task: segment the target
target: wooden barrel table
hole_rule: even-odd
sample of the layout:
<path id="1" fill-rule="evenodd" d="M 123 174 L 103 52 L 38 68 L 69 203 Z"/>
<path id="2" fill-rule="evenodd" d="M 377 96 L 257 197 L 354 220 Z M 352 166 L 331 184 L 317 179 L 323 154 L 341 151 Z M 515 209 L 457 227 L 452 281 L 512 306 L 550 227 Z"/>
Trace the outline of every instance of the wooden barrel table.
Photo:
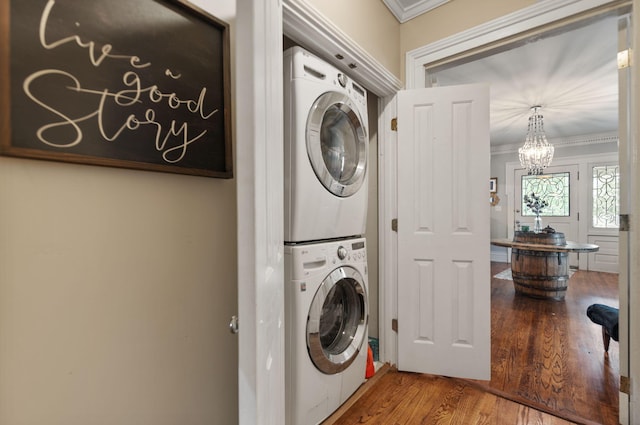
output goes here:
<path id="1" fill-rule="evenodd" d="M 511 260 L 512 276 L 515 292 L 536 298 L 563 300 L 566 292 L 569 278 L 568 273 L 568 252 L 541 251 L 533 249 L 512 248 Z M 549 233 L 515 232 L 514 241 L 528 244 L 562 246 L 566 245 L 564 233 Z"/>
<path id="2" fill-rule="evenodd" d="M 599 250 L 599 246 L 592 244 L 583 244 L 566 241 L 563 233 L 549 233 L 515 232 L 513 240 L 500 239 L 490 241 L 494 245 L 512 248 L 511 263 L 512 277 L 516 293 L 536 298 L 564 301 L 569 278 L 568 252 L 594 252 Z"/>

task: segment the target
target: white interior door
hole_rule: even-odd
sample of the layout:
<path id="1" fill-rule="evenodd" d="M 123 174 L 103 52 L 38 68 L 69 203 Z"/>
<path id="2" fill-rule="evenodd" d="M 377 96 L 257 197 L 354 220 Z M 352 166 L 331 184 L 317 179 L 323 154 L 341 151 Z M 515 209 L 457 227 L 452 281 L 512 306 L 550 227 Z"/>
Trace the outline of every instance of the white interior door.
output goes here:
<path id="1" fill-rule="evenodd" d="M 401 370 L 478 379 L 490 379 L 490 226 L 488 194 L 487 188 L 490 168 L 489 129 L 489 88 L 486 84 L 401 91 L 398 95 L 398 367 Z"/>
<path id="2" fill-rule="evenodd" d="M 542 216 L 542 227 L 550 226 L 558 232 L 564 233 L 566 240 L 579 242 L 579 204 L 578 165 L 547 166 L 542 176 L 533 176 L 541 181 L 541 185 L 534 185 L 540 187 L 540 191 L 536 191 L 536 195 L 540 195 L 550 203 L 557 199 L 564 204 L 565 193 L 569 200 L 568 208 L 566 208 L 566 214 L 551 216 Z M 522 206 L 522 178 L 528 174 L 524 169 L 516 169 L 514 179 L 514 196 L 515 220 L 519 221 L 521 225 L 527 225 L 533 230 L 534 216 Z M 569 253 L 569 266 L 578 268 L 578 253 Z M 568 182 L 568 187 L 562 181 L 565 176 Z"/>

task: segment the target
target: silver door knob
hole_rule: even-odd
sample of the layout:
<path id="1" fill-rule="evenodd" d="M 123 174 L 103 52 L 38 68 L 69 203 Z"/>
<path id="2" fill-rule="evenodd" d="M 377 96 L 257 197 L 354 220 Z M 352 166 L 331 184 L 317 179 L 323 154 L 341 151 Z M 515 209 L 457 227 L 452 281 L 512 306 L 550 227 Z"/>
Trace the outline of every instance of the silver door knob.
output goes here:
<path id="1" fill-rule="evenodd" d="M 234 315 L 231 319 L 229 325 L 230 332 L 233 334 L 237 334 L 239 331 L 238 321 L 238 317 Z"/>

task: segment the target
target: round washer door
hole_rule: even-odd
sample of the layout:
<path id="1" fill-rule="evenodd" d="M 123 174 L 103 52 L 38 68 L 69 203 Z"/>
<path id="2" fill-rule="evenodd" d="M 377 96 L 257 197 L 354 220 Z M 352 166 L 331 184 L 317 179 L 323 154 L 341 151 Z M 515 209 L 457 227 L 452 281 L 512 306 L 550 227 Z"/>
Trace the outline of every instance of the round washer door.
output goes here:
<path id="1" fill-rule="evenodd" d="M 306 336 L 309 355 L 316 368 L 326 374 L 336 374 L 346 369 L 356 358 L 366 337 L 366 329 L 368 317 L 368 307 L 367 298 L 362 276 L 355 268 L 344 266 L 336 269 L 324 280 L 318 289 L 311 304 L 307 322 Z"/>
<path id="2" fill-rule="evenodd" d="M 352 100 L 346 94 L 335 92 L 327 92 L 320 96 L 312 106 L 307 119 L 306 136 L 307 152 L 315 174 L 325 188 L 335 195 L 341 197 L 351 196 L 359 190 L 363 183 L 366 171 L 368 148 L 366 131 L 356 107 Z"/>

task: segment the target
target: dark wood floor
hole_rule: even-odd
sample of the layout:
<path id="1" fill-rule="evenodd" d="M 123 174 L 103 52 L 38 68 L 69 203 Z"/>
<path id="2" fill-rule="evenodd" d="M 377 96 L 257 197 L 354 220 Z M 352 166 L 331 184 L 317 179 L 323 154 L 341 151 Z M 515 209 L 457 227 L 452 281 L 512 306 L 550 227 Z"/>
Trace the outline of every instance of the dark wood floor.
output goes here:
<path id="1" fill-rule="evenodd" d="M 599 303 L 618 306 L 617 274 L 578 271 L 571 277 L 564 301 L 537 300 L 515 294 L 512 281 L 492 278 L 492 381 L 475 381 L 420 374 L 392 371 L 383 375 L 356 401 L 346 409 L 333 416 L 328 423 L 343 424 L 550 424 L 582 423 L 587 424 L 618 424 L 618 402 L 619 358 L 618 343 L 612 341 L 608 355 L 604 355 L 600 327 L 591 323 L 584 313 L 590 304 Z M 492 276 L 510 266 L 503 263 L 492 263 Z"/>

